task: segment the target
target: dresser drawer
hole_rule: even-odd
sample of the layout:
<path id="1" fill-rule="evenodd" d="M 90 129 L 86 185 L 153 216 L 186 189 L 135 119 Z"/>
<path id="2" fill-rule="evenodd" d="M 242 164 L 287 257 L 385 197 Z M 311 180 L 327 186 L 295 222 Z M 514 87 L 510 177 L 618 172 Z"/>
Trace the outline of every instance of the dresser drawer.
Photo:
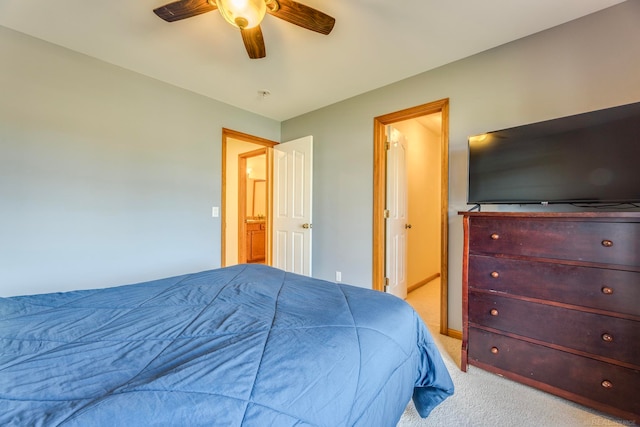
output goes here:
<path id="1" fill-rule="evenodd" d="M 470 219 L 470 229 L 469 252 L 473 254 L 501 254 L 589 262 L 605 264 L 614 264 L 633 267 L 640 267 L 640 223 L 593 222 L 574 220 L 554 220 L 520 219 L 516 220 L 501 218 L 475 217 Z"/>
<path id="2" fill-rule="evenodd" d="M 633 315 L 640 316 L 640 272 L 635 272 L 574 266 L 563 264 L 549 263 L 475 255 L 469 255 L 468 281 L 470 289 L 481 289 L 553 301 Z"/>
<path id="3" fill-rule="evenodd" d="M 469 322 L 476 325 L 484 326 L 576 350 L 601 356 L 640 366 L 640 322 L 585 312 L 489 294 L 469 291 Z"/>
<path id="4" fill-rule="evenodd" d="M 473 328 L 469 328 L 469 357 L 471 364 L 475 361 L 514 373 L 526 379 L 546 384 L 587 399 L 636 415 L 640 414 L 640 374 L 638 370 L 629 369 L 561 351 Z M 584 403 L 582 399 L 578 399 L 579 403 Z"/>

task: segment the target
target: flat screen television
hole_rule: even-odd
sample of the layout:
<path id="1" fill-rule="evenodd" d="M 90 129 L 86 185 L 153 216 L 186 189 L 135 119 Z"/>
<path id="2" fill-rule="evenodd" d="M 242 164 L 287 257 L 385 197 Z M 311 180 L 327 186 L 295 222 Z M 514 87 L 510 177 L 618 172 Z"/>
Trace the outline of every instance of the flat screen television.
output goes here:
<path id="1" fill-rule="evenodd" d="M 543 204 L 562 203 L 578 205 L 595 204 L 640 204 L 640 102 L 611 108 L 496 131 L 470 137 L 468 142 L 469 146 L 468 203 L 477 205 L 486 204 Z"/>

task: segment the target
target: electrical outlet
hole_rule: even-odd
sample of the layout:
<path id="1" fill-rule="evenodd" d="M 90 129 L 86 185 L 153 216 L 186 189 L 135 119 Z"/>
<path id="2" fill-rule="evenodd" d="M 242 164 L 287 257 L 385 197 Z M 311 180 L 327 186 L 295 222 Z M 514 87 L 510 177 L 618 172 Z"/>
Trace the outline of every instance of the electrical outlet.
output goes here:
<path id="1" fill-rule="evenodd" d="M 342 280 L 341 272 L 340 271 L 336 271 L 336 273 L 335 278 L 336 282 L 341 282 Z"/>

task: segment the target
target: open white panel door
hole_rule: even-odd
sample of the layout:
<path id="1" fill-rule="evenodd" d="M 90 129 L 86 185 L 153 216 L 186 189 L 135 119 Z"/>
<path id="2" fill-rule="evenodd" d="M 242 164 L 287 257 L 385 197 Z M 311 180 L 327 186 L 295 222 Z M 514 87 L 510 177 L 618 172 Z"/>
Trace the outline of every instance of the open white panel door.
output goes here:
<path id="1" fill-rule="evenodd" d="M 283 270 L 309 276 L 312 274 L 311 263 L 312 235 L 312 168 L 313 140 L 312 136 L 308 136 L 274 146 L 273 159 L 273 252 L 272 265 Z"/>
<path id="2" fill-rule="evenodd" d="M 403 135 L 397 130 L 391 126 L 386 126 L 388 146 L 387 152 L 386 205 L 386 251 L 385 276 L 388 281 L 385 291 L 404 299 L 407 294 L 407 256 L 406 252 L 407 244 L 408 215 L 407 210 L 407 180 L 405 140 Z"/>

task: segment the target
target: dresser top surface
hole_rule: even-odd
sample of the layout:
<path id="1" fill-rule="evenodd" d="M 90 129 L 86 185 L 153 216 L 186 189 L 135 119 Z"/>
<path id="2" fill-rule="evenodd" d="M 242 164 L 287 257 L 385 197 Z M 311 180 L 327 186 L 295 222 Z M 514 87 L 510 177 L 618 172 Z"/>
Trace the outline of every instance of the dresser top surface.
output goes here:
<path id="1" fill-rule="evenodd" d="M 533 219 L 537 218 L 544 219 L 565 219 L 569 220 L 573 219 L 582 220 L 620 220 L 634 222 L 640 222 L 640 211 L 620 212 L 477 212 L 461 211 L 457 214 L 469 217 L 483 217 L 506 218 L 526 218 Z"/>

